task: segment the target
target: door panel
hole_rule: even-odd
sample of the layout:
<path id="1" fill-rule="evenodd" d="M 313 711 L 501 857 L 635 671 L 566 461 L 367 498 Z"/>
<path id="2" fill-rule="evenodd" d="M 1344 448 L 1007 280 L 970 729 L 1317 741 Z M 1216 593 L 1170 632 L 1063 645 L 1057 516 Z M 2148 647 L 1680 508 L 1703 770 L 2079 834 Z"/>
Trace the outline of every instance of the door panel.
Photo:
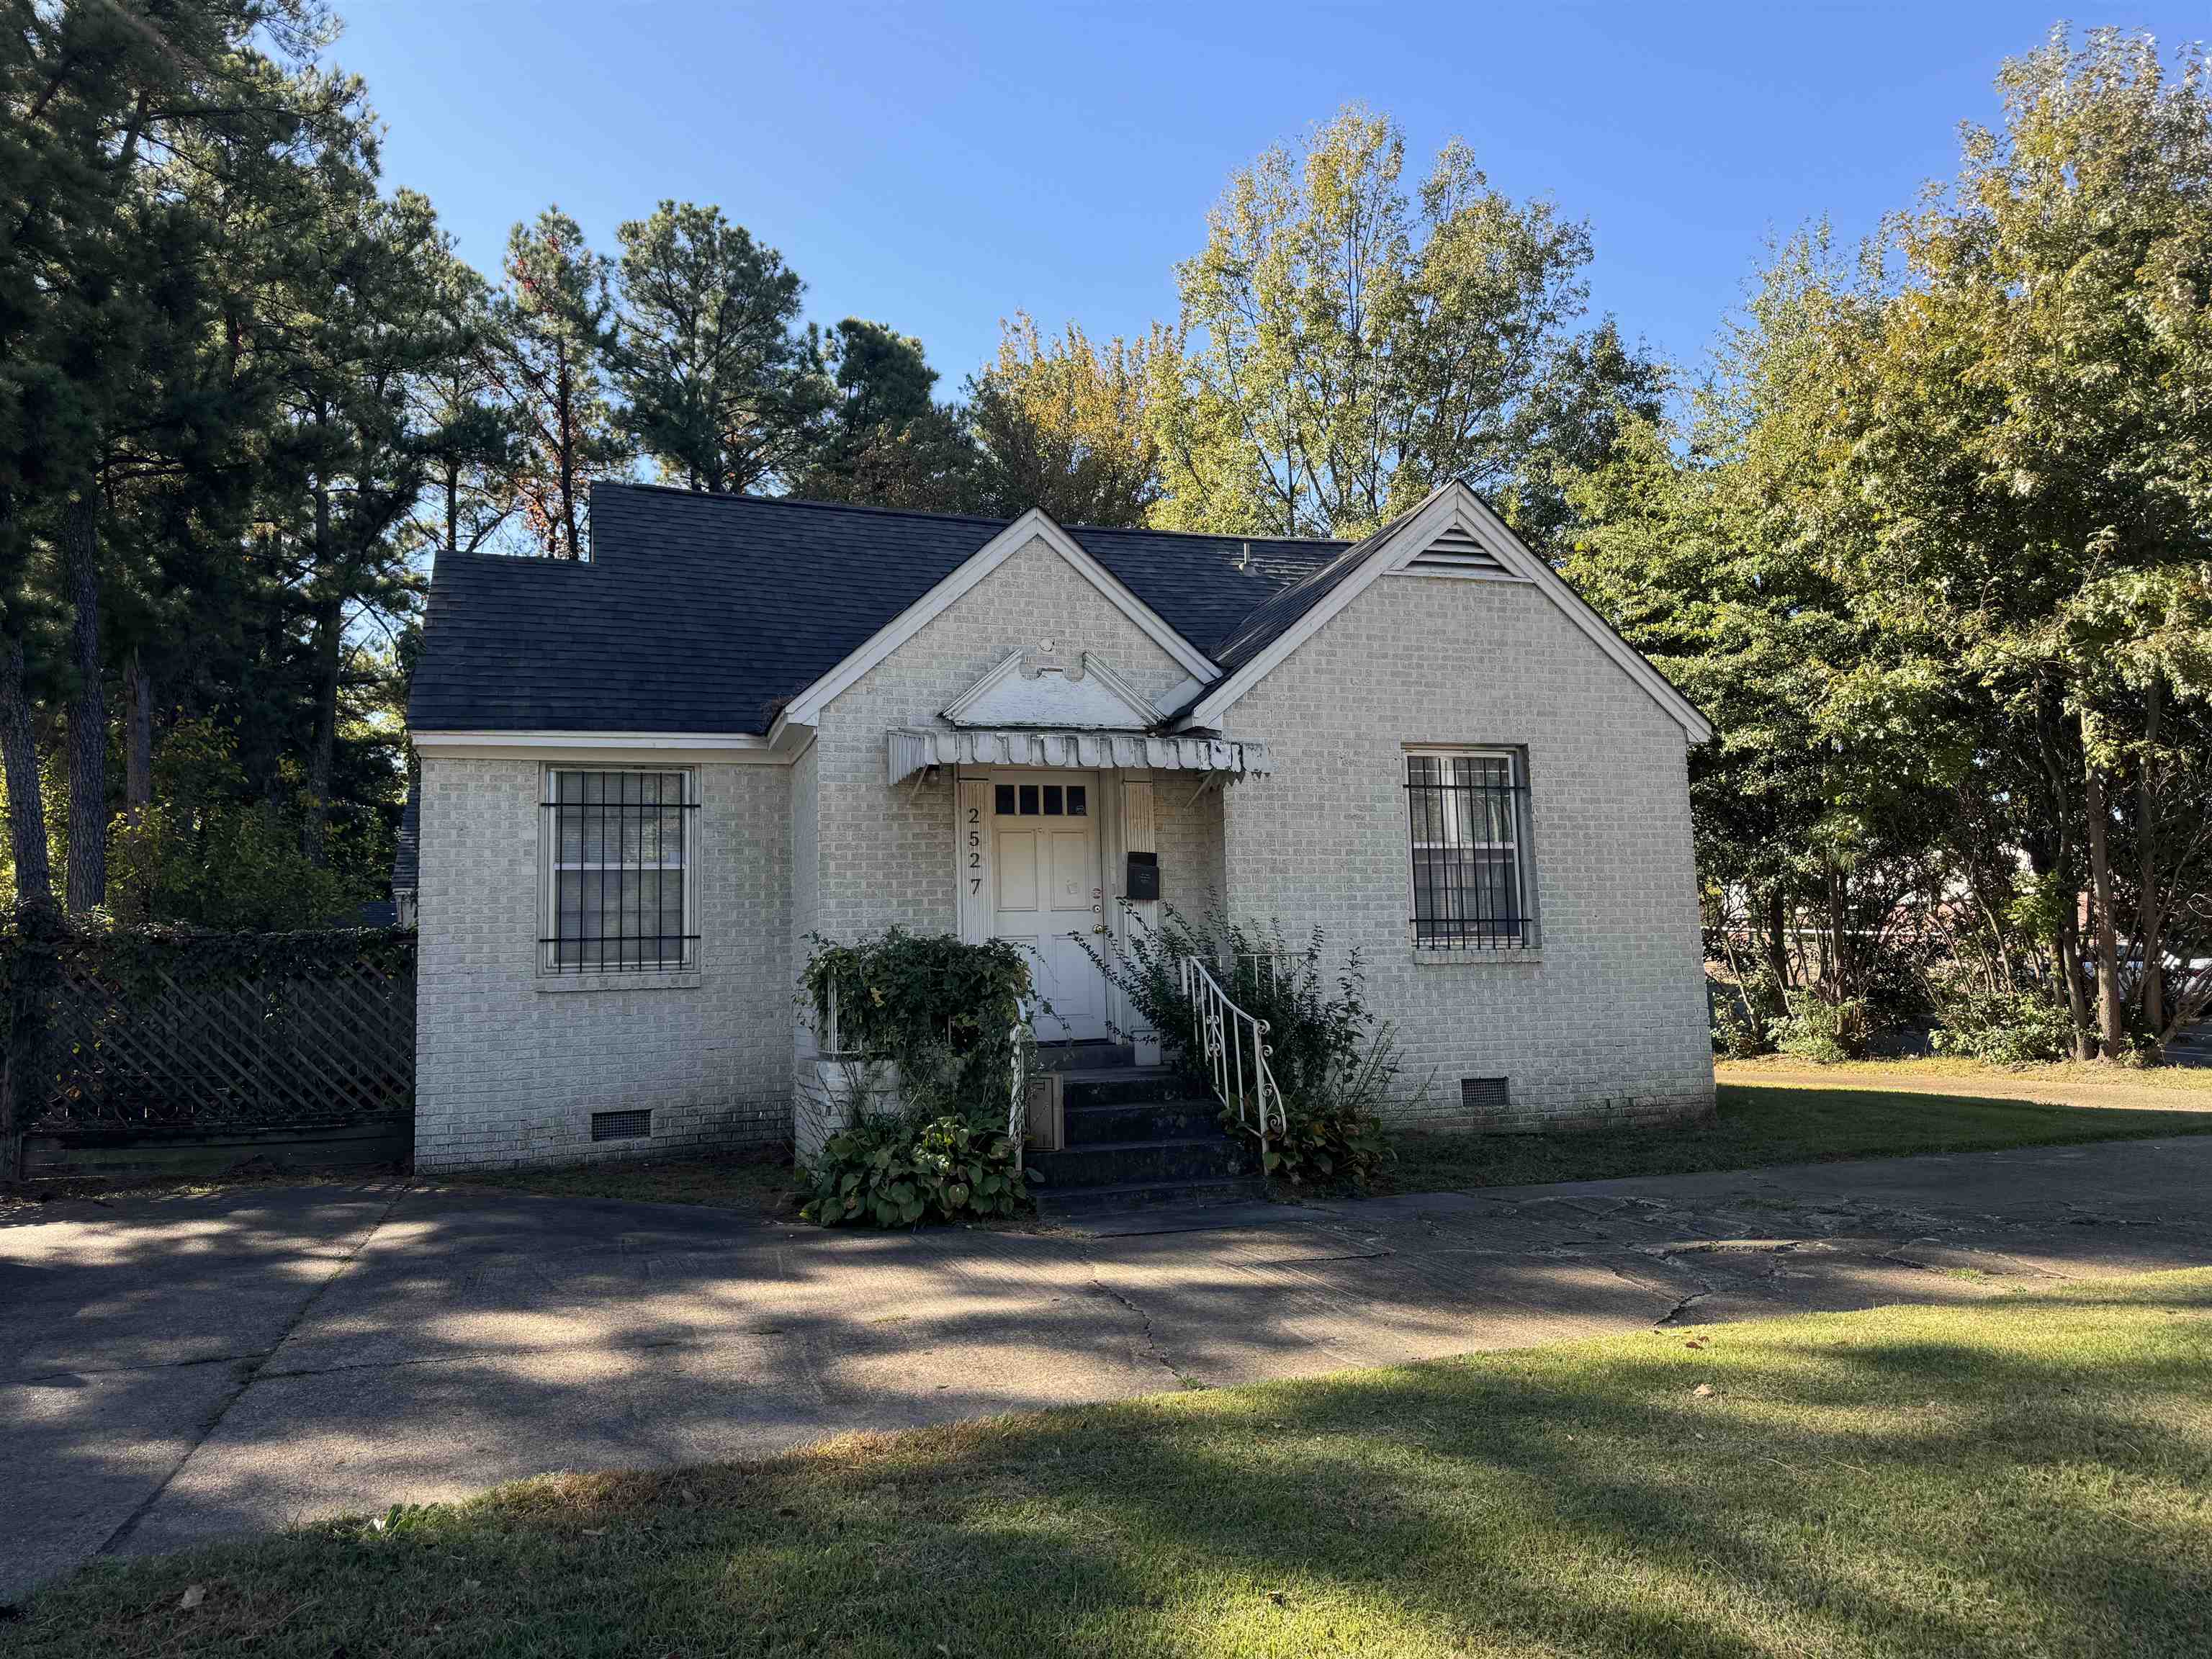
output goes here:
<path id="1" fill-rule="evenodd" d="M 1091 1040 L 1107 1036 L 1103 976 L 1077 940 L 1091 941 L 1099 921 L 1100 849 L 1097 818 L 1068 814 L 1070 779 L 1055 774 L 1009 774 L 1010 791 L 994 791 L 994 856 L 996 873 L 994 933 L 1030 950 L 1038 988 L 1057 1018 L 1039 1021 L 1040 1037 Z M 1078 774 L 1076 783 L 1086 787 L 1091 781 Z"/>
<path id="2" fill-rule="evenodd" d="M 1033 913 L 1038 908 L 1037 831 L 1020 830 L 1001 830 L 996 848 L 999 883 L 998 908 L 1002 912 Z"/>

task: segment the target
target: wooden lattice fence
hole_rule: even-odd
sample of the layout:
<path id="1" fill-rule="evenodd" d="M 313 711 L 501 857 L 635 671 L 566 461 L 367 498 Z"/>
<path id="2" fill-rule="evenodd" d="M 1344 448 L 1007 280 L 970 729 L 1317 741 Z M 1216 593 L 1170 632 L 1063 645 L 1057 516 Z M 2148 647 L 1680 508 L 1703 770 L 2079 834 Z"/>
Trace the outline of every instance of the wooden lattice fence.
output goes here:
<path id="1" fill-rule="evenodd" d="M 15 1016 L 10 1071 L 18 1131 L 101 1128 L 210 1128 L 328 1124 L 404 1116 L 413 1109 L 416 938 L 410 930 L 355 930 L 281 934 L 218 934 L 136 927 L 97 934 L 0 934 L 0 959 Z"/>

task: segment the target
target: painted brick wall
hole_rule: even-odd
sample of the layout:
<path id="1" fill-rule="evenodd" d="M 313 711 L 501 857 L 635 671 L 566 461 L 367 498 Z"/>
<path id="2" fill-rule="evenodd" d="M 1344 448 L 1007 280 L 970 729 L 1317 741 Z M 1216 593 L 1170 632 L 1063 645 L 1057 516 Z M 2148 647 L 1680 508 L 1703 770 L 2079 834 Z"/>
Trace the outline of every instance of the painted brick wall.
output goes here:
<path id="1" fill-rule="evenodd" d="M 425 1171 L 659 1153 L 678 1147 L 784 1138 L 790 1132 L 793 1050 L 790 773 L 781 766 L 701 766 L 697 972 L 626 981 L 630 988 L 547 991 L 544 986 L 578 984 L 538 975 L 540 769 L 535 762 L 424 757 L 422 766 L 416 1164 Z M 650 1108 L 652 1139 L 592 1143 L 589 1121 L 593 1111 Z"/>
<path id="2" fill-rule="evenodd" d="M 1188 774 L 1162 772 L 1153 775 L 1155 842 L 1161 868 L 1161 896 L 1164 902 L 1195 922 L 1225 902 L 1227 887 L 1223 862 L 1224 793 L 1242 786 L 1215 784 L 1194 798 L 1200 781 Z"/>
<path id="3" fill-rule="evenodd" d="M 1671 1119 L 1710 1112 L 1713 1098 L 1683 738 L 1680 726 L 1534 588 L 1502 583 L 1393 576 L 1376 581 L 1226 714 L 1231 735 L 1269 743 L 1274 775 L 1239 784 L 1224 796 L 1224 860 L 1231 910 L 1242 919 L 1278 918 L 1295 938 L 1319 921 L 1334 951 L 1362 947 L 1373 1005 L 1395 1022 L 1413 1083 L 1435 1078 L 1428 1100 L 1400 1113 L 1466 1127 L 1459 1081 L 1467 1076 L 1509 1078 L 1512 1109 L 1474 1127 L 1532 1127 Z M 1534 961 L 1511 952 L 1417 953 L 1407 941 L 1408 855 L 1402 748 L 1423 744 L 1519 745 L 1528 753 L 1542 949 Z"/>
<path id="4" fill-rule="evenodd" d="M 1050 640 L 1063 649 L 1095 651 L 1146 696 L 1157 697 L 1187 678 L 1175 660 L 1045 544 L 1033 540 L 823 708 L 818 726 L 820 932 L 849 940 L 896 924 L 926 933 L 956 932 L 957 921 L 952 870 L 954 798 L 950 775 L 886 787 L 886 732 L 896 726 L 924 726 L 1010 652 Z"/>

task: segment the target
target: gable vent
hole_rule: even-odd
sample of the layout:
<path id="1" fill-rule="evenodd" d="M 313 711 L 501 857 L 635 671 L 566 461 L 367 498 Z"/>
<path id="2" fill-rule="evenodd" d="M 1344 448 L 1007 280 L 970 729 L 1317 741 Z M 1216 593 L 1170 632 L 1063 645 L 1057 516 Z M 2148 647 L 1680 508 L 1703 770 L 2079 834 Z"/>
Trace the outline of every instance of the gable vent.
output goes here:
<path id="1" fill-rule="evenodd" d="M 1499 560 L 1463 527 L 1455 525 L 1438 536 L 1427 548 L 1410 562 L 1410 568 L 1498 574 L 1509 574 Z"/>

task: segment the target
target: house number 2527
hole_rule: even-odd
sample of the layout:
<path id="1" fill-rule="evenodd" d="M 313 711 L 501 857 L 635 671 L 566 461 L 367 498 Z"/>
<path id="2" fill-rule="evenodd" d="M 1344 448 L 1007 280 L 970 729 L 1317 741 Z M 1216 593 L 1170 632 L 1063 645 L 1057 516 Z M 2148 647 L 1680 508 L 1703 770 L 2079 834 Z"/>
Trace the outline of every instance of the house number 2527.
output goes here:
<path id="1" fill-rule="evenodd" d="M 979 830 L 980 816 L 979 809 L 972 806 L 968 809 L 967 817 L 969 827 L 967 835 L 968 855 L 967 863 L 969 872 L 980 872 L 981 841 Z M 980 873 L 972 873 L 969 876 L 971 896 L 980 893 L 981 878 Z"/>

